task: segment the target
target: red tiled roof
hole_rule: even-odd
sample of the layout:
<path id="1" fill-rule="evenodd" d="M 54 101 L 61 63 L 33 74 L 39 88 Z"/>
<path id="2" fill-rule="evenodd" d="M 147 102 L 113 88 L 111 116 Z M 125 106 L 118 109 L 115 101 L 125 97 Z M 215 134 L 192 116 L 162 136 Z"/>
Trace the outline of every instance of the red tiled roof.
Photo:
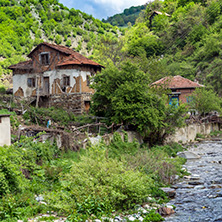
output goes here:
<path id="1" fill-rule="evenodd" d="M 39 48 L 41 45 L 45 45 L 56 50 L 69 55 L 73 53 L 74 51 L 71 49 L 67 47 L 59 45 L 47 43 L 48 42 L 45 42 L 41 43 L 38 45 L 29 53 L 28 57 L 32 57 L 31 56 L 35 50 Z"/>
<path id="2" fill-rule="evenodd" d="M 21 62 L 14 65 L 9 66 L 8 68 L 13 70 L 14 69 L 27 69 L 28 70 L 33 68 L 33 65 L 32 60 L 28 60 L 28 61 Z"/>
<path id="3" fill-rule="evenodd" d="M 173 89 L 184 88 L 191 88 L 202 87 L 204 86 L 198 83 L 185 78 L 178 75 L 176 76 L 171 76 L 165 77 L 151 84 L 152 85 L 161 85 L 167 88 Z"/>
<path id="4" fill-rule="evenodd" d="M 78 65 L 89 65 L 103 67 L 103 68 L 105 67 L 89 59 L 75 51 L 69 48 L 64 46 L 47 43 L 45 43 L 47 42 L 39 44 L 34 50 L 33 48 L 32 52 L 27 56 L 30 57 L 36 49 L 42 45 L 46 45 L 47 46 L 63 53 L 66 54 L 66 57 L 56 65 L 58 66 L 73 65 L 77 64 Z M 28 60 L 30 61 L 21 62 L 17 64 L 13 65 L 10 66 L 9 69 L 32 69 L 33 67 L 32 60 Z"/>
<path id="5" fill-rule="evenodd" d="M 75 51 L 67 47 L 59 45 L 52 44 L 45 42 L 43 43 L 41 43 L 34 49 L 32 51 L 28 56 L 28 57 L 32 57 L 31 56 L 36 49 L 42 45 L 45 45 L 56 50 L 66 54 L 67 55 L 69 55 L 70 56 L 66 58 L 58 63 L 57 66 L 60 66 L 73 64 L 86 65 L 90 65 L 103 67 L 103 66 L 89 59 Z"/>
<path id="6" fill-rule="evenodd" d="M 76 52 L 73 53 L 73 54 L 67 57 L 58 63 L 57 66 L 72 65 L 76 65 L 74 64 L 81 65 L 90 65 L 103 67 L 103 66 L 87 58 Z"/>

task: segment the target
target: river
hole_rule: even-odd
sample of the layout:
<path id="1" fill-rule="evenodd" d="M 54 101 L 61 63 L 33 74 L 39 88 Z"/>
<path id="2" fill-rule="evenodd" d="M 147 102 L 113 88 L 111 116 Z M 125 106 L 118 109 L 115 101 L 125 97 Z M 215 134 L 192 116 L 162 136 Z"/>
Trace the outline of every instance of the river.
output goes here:
<path id="1" fill-rule="evenodd" d="M 169 202 L 170 205 L 174 205 L 176 207 L 175 212 L 176 213 L 165 219 L 169 222 L 222 222 L 222 139 L 217 141 L 207 141 L 191 146 L 188 150 L 194 153 L 199 155 L 201 158 L 193 160 L 188 160 L 184 166 L 188 171 L 191 175 L 185 177 L 183 181 L 178 183 L 173 186 L 176 190 L 176 197 Z"/>

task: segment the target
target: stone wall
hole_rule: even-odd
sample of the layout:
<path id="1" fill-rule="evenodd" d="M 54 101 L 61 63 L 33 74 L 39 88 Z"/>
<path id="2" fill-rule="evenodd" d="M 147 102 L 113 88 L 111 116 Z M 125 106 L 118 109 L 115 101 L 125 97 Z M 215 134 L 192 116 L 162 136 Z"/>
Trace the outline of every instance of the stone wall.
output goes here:
<path id="1" fill-rule="evenodd" d="M 86 109 L 85 105 L 85 101 L 90 101 L 91 99 L 91 93 L 76 93 L 72 94 L 66 94 L 50 96 L 49 101 L 49 106 L 59 107 L 73 112 L 74 113 L 79 114 L 77 113 L 82 113 L 87 110 Z"/>
<path id="2" fill-rule="evenodd" d="M 213 131 L 220 130 L 220 127 L 218 123 L 203 123 L 201 124 L 195 123 L 187 125 L 185 127 L 177 129 L 174 135 L 170 135 L 166 140 L 166 142 L 180 142 L 184 144 L 184 143 L 193 142 L 198 134 L 208 135 Z"/>
<path id="3" fill-rule="evenodd" d="M 49 107 L 53 106 L 58 108 L 62 108 L 66 110 L 68 110 L 76 114 L 82 113 L 84 112 L 88 112 L 92 95 L 92 93 L 73 93 L 69 94 L 65 94 L 46 96 L 41 96 L 39 99 L 39 107 Z M 13 107 L 13 103 L 15 104 L 17 109 L 19 109 L 23 110 L 24 108 L 24 104 L 28 105 L 29 104 L 35 105 L 36 101 L 36 97 L 26 97 L 28 98 L 14 96 L 12 95 L 0 95 L 0 109 L 7 109 Z"/>

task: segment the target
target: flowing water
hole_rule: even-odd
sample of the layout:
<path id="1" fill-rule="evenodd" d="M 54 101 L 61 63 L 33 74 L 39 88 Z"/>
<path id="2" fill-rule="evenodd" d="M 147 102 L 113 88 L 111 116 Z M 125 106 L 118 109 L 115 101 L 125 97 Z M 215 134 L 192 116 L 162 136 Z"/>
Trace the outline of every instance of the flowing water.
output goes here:
<path id="1" fill-rule="evenodd" d="M 176 195 L 175 199 L 172 199 L 169 204 L 176 206 L 175 212 L 177 212 L 166 219 L 166 221 L 171 222 L 218 222 L 222 221 L 222 140 L 216 141 L 206 141 L 193 146 L 189 148 L 189 151 L 199 155 L 202 158 L 193 160 L 188 160 L 185 165 L 185 168 L 192 174 L 186 177 L 183 181 L 173 186 L 176 190 Z"/>

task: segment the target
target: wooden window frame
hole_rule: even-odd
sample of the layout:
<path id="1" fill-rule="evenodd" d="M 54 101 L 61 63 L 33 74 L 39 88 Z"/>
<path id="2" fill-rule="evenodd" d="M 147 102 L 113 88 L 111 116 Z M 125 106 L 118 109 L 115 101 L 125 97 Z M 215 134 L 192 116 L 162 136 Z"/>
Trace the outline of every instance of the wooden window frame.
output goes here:
<path id="1" fill-rule="evenodd" d="M 31 88 L 37 87 L 36 86 L 36 79 L 34 78 L 28 78 L 27 81 L 27 86 Z"/>
<path id="2" fill-rule="evenodd" d="M 63 79 L 63 86 L 70 86 L 70 76 L 64 76 Z"/>
<path id="3" fill-rule="evenodd" d="M 40 63 L 43 65 L 49 65 L 50 63 L 50 53 L 48 52 L 44 52 L 40 54 Z"/>

